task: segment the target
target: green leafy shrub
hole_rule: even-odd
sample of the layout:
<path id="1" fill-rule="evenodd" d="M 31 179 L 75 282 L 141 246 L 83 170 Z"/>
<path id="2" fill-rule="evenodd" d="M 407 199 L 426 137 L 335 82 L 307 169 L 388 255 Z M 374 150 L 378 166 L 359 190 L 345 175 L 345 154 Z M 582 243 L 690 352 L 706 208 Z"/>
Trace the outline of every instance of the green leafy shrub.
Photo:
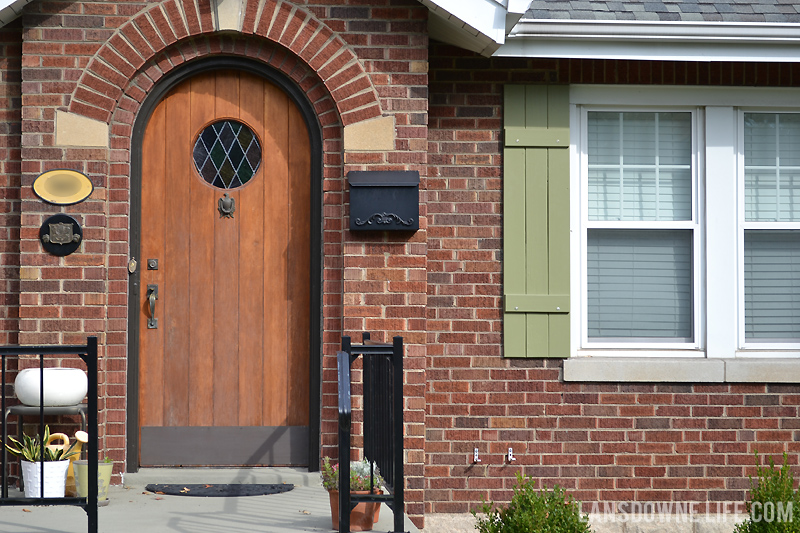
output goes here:
<path id="1" fill-rule="evenodd" d="M 492 502 L 483 504 L 481 511 L 486 517 L 481 517 L 473 510 L 473 514 L 477 519 L 476 529 L 482 533 L 591 533 L 587 514 L 581 514 L 579 505 L 571 496 L 567 496 L 563 488 L 556 486 L 551 492 L 545 489 L 537 491 L 534 487 L 535 481 L 518 473 L 512 500 L 506 508 L 499 508 Z"/>
<path id="2" fill-rule="evenodd" d="M 750 476 L 750 500 L 746 502 L 746 508 L 749 518 L 735 527 L 734 533 L 800 533 L 800 496 L 794 488 L 794 482 L 793 475 L 785 452 L 783 466 L 776 470 L 774 462 L 770 457 L 769 467 L 761 467 L 756 452 L 757 482 Z"/>

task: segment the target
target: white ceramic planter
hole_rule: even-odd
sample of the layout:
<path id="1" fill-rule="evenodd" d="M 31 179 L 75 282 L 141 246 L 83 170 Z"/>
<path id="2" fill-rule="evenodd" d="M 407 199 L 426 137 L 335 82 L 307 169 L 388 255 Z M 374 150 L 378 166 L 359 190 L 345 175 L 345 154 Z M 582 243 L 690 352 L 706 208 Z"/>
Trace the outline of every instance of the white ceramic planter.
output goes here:
<path id="1" fill-rule="evenodd" d="M 36 498 L 41 497 L 41 488 L 42 484 L 41 471 L 41 465 L 44 464 L 44 497 L 64 497 L 67 473 L 70 461 L 66 460 L 62 461 L 49 461 L 42 463 L 33 463 L 26 461 L 22 461 L 22 469 L 25 497 L 32 498 Z"/>
<path id="2" fill-rule="evenodd" d="M 87 393 L 88 383 L 86 375 L 81 369 L 69 368 L 45 368 L 44 373 L 44 406 L 60 406 L 75 405 L 82 402 Z M 15 380 L 15 393 L 17 397 L 23 404 L 31 406 L 38 406 L 40 402 L 40 369 L 36 368 L 22 370 Z"/>

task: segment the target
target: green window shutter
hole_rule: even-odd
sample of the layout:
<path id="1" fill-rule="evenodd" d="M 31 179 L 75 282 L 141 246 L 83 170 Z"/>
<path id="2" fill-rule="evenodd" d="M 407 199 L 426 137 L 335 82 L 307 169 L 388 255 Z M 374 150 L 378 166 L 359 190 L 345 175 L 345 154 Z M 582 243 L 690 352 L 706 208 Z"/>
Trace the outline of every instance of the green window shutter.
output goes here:
<path id="1" fill-rule="evenodd" d="M 509 86 L 505 87 L 504 110 L 505 123 L 504 180 L 504 357 L 543 357 L 564 358 L 570 355 L 569 283 L 570 279 L 569 242 L 569 86 Z"/>

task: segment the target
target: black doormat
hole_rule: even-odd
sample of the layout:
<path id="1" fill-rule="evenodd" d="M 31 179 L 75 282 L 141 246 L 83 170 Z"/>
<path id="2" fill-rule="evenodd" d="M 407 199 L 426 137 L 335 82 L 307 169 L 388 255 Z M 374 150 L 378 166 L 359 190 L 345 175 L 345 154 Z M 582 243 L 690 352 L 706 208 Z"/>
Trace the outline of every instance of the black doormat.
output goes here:
<path id="1" fill-rule="evenodd" d="M 145 490 L 158 494 L 186 496 L 219 497 L 252 496 L 275 494 L 291 491 L 295 486 L 291 484 L 284 483 L 282 484 L 150 484 L 145 487 Z"/>

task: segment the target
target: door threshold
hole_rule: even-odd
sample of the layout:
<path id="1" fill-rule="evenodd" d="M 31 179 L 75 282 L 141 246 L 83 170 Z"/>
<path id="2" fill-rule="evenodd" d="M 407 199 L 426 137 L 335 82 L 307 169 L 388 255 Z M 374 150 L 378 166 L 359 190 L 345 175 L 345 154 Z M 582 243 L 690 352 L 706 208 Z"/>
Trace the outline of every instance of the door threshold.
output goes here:
<path id="1" fill-rule="evenodd" d="M 251 467 L 140 467 L 137 473 L 124 473 L 123 483 L 132 485 L 163 484 L 201 484 L 205 483 L 214 484 L 265 484 L 288 483 L 298 486 L 321 486 L 320 476 L 318 472 L 309 472 L 307 467 Z"/>

